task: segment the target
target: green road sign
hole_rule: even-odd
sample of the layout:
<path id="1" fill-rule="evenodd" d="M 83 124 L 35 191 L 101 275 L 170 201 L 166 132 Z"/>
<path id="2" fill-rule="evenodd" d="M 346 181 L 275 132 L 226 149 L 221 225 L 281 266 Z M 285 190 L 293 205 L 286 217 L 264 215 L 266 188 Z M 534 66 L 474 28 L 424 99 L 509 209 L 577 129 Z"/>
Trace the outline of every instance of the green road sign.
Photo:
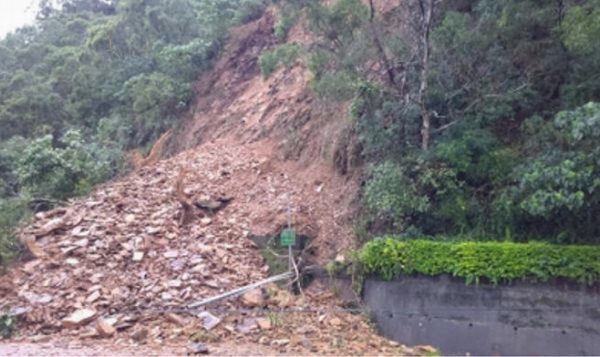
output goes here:
<path id="1" fill-rule="evenodd" d="M 294 230 L 294 229 L 289 228 L 291 229 L 286 229 L 281 232 L 280 238 L 280 242 L 282 246 L 291 246 L 295 245 L 296 239 L 296 234 Z"/>

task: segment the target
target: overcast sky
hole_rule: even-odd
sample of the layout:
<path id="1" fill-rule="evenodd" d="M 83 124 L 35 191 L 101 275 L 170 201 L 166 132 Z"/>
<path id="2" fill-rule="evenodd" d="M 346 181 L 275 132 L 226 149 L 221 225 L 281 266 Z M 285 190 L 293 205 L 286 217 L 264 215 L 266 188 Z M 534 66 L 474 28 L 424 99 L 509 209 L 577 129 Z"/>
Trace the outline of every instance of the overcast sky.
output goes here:
<path id="1" fill-rule="evenodd" d="M 35 17 L 35 12 L 37 9 L 37 0 L 0 0 L 0 38 L 3 38 L 5 34 L 14 30 L 22 25 L 32 23 Z"/>

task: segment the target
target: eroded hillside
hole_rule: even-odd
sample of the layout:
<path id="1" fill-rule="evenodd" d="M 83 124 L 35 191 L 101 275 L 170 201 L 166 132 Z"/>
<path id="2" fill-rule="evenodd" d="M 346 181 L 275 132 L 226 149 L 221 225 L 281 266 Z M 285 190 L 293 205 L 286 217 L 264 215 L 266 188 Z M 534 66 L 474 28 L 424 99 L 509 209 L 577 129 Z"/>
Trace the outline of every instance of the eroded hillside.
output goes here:
<path id="1" fill-rule="evenodd" d="M 207 307 L 206 312 L 186 309 L 190 303 L 267 277 L 271 271 L 250 236 L 276 236 L 288 223 L 289 212 L 296 231 L 310 240 L 304 251 L 305 264 L 323 264 L 352 248 L 352 221 L 357 184 L 349 171 L 353 148 L 344 132 L 349 130 L 341 107 L 318 102 L 309 91 L 309 73 L 301 62 L 275 73 L 267 81 L 261 77 L 257 62 L 260 52 L 274 44 L 272 11 L 260 19 L 233 31 L 229 46 L 212 71 L 198 80 L 195 105 L 184 124 L 174 133 L 170 148 L 180 153 L 96 188 L 89 196 L 52 211 L 37 214 L 31 224 L 20 231 L 35 258 L 17 266 L 0 281 L 3 294 L 0 304 L 19 316 L 22 340 L 43 341 L 59 336 L 90 341 L 97 338 L 114 338 L 117 344 L 133 342 L 141 344 L 184 343 L 191 339 L 226 349 L 232 342 L 261 344 L 268 352 L 336 354 L 393 353 L 421 353 L 377 337 L 362 316 L 339 310 L 340 303 L 328 289 L 315 282 L 299 297 L 273 285 L 229 302 L 223 301 Z M 195 207 L 186 223 L 181 220 L 183 212 L 177 186 Z M 307 40 L 307 33 L 296 27 L 290 37 Z M 215 208 L 202 202 L 222 202 Z"/>

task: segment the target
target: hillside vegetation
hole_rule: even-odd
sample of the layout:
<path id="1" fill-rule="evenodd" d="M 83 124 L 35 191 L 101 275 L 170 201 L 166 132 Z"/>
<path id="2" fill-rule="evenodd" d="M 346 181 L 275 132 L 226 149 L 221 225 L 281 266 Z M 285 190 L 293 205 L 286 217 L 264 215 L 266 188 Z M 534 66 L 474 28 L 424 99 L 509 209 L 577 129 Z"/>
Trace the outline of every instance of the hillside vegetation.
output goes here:
<path id="1" fill-rule="evenodd" d="M 201 0 L 62 0 L 58 6 L 42 0 L 36 25 L 19 29 L 0 42 L 0 251 L 4 257 L 17 250 L 14 228 L 33 209 L 43 209 L 84 193 L 123 171 L 125 151 L 148 148 L 161 134 L 182 122 L 194 99 L 194 83 L 202 72 L 210 71 L 228 40 L 228 28 L 255 20 L 271 9 L 278 17 L 272 32 L 279 44 L 262 52 L 257 61 L 265 80 L 280 70 L 302 65 L 310 72 L 312 93 L 322 101 L 349 108 L 349 116 L 330 119 L 350 122 L 348 136 L 360 147 L 348 161 L 363 184 L 360 194 L 361 215 L 355 228 L 358 238 L 365 241 L 382 234 L 424 237 L 461 236 L 472 240 L 545 241 L 556 243 L 597 244 L 600 238 L 600 229 L 595 220 L 600 210 L 600 69 L 600 1 L 476 0 L 411 0 L 394 2 L 350 0 L 321 1 Z M 311 39 L 295 42 L 290 34 L 300 26 Z"/>
<path id="2" fill-rule="evenodd" d="M 192 86 L 199 73 L 208 69 L 218 56 L 226 41 L 229 27 L 250 21 L 262 15 L 265 4 L 258 0 L 124 0 L 114 1 L 92 0 L 67 0 L 58 2 L 41 1 L 35 26 L 20 28 L 0 41 L 0 250 L 3 256 L 16 249 L 13 230 L 18 221 L 28 214 L 28 206 L 42 208 L 58 204 L 65 199 L 88 192 L 91 187 L 116 175 L 123 168 L 123 151 L 140 147 L 145 148 L 159 137 L 161 133 L 175 125 L 192 101 Z"/>
<path id="3" fill-rule="evenodd" d="M 306 62 L 313 75 L 313 88 L 321 98 L 349 103 L 354 134 L 360 139 L 365 170 L 363 223 L 359 230 L 364 237 L 389 232 L 413 236 L 466 235 L 472 239 L 543 240 L 561 243 L 598 243 L 600 229 L 595 219 L 600 211 L 600 152 L 597 145 L 600 128 L 600 83 L 598 75 L 600 68 L 600 1 L 552 1 L 517 0 L 444 1 L 422 0 L 403 1 L 395 6 L 385 3 L 385 12 L 378 12 L 378 1 L 340 0 L 329 7 L 316 2 L 305 7 L 309 25 L 317 39 L 306 51 Z M 281 51 L 284 59 L 290 51 Z"/>

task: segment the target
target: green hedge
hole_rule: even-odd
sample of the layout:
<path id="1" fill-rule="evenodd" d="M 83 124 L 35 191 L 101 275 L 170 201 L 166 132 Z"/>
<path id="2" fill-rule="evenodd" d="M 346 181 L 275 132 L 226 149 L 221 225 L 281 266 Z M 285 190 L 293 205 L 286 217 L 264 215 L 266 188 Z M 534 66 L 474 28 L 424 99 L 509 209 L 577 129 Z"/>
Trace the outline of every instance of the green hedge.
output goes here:
<path id="1" fill-rule="evenodd" d="M 389 281 L 400 274 L 418 273 L 428 275 L 450 274 L 457 277 L 465 278 L 467 283 L 479 283 L 480 279 L 486 279 L 495 284 L 520 279 L 544 281 L 554 278 L 564 278 L 575 281 L 591 284 L 600 281 L 600 246 L 564 246 L 537 242 L 527 243 L 497 242 L 442 242 L 423 240 L 410 240 L 404 241 L 391 238 L 373 240 L 365 245 L 359 255 L 366 272 L 375 274 Z"/>

